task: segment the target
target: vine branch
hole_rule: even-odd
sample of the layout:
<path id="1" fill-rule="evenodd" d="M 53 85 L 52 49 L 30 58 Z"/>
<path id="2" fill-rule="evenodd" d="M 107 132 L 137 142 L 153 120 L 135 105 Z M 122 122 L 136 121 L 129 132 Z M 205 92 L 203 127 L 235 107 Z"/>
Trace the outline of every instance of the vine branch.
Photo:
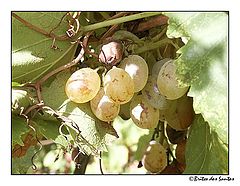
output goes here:
<path id="1" fill-rule="evenodd" d="M 70 38 L 66 35 L 63 35 L 59 36 L 54 34 L 52 29 L 50 32 L 47 32 L 47 31 L 36 26 L 27 21 L 16 14 L 14 13 L 12 13 L 12 16 L 22 23 L 29 28 L 48 37 L 54 38 L 58 40 L 66 40 Z"/>

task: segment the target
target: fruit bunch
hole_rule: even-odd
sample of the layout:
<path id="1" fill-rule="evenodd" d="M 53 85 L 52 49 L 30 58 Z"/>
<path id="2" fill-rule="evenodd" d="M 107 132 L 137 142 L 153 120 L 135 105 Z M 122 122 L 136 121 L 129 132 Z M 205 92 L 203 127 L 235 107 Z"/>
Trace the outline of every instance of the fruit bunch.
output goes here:
<path id="1" fill-rule="evenodd" d="M 114 52 L 109 52 L 112 57 L 104 56 L 104 58 L 113 60 L 112 66 L 110 61 L 104 73 L 100 74 L 98 69 L 92 69 L 88 67 L 80 69 L 74 72 L 68 80 L 65 87 L 65 92 L 70 100 L 79 104 L 89 102 L 93 113 L 98 119 L 110 124 L 118 115 L 125 119 L 131 118 L 134 124 L 141 129 L 155 129 L 160 122 L 164 124 L 160 135 L 164 135 L 167 140 L 163 141 L 158 141 L 154 139 L 150 142 L 143 157 L 142 161 L 145 169 L 151 173 L 166 173 L 170 166 L 172 172 L 173 167 L 180 173 L 184 171 L 185 161 L 184 154 L 187 137 L 187 131 L 192 122 L 194 117 L 193 102 L 192 98 L 187 96 L 188 87 L 179 87 L 176 75 L 176 67 L 173 60 L 168 58 L 156 62 L 150 70 L 145 59 L 139 55 L 129 55 L 122 59 L 117 58 L 113 56 Z M 103 52 L 101 51 L 99 60 L 103 62 Z"/>

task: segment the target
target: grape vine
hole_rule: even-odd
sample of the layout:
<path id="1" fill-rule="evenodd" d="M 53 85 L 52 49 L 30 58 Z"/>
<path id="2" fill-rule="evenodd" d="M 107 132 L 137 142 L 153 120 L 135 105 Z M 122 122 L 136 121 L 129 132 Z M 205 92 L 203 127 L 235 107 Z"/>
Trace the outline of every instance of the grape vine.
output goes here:
<path id="1" fill-rule="evenodd" d="M 182 14 L 158 12 L 12 12 L 13 57 L 12 66 L 12 154 L 13 174 L 44 173 L 68 173 L 79 174 L 96 173 L 95 164 L 99 167 L 99 174 L 117 173 L 168 174 L 203 173 L 224 174 L 228 172 L 227 166 L 228 162 L 226 158 L 228 151 L 226 147 L 227 124 L 224 118 L 226 114 L 224 109 L 216 111 L 222 114 L 221 118 L 212 116 L 212 108 L 208 106 L 204 107 L 210 111 L 208 115 L 201 106 L 208 103 L 204 93 L 213 87 L 196 87 L 206 79 L 196 71 L 200 69 L 205 74 L 207 66 L 204 61 L 217 62 L 213 60 L 214 54 L 196 64 L 195 59 L 189 60 L 195 55 L 200 56 L 195 50 L 197 44 L 194 39 L 198 28 L 193 34 Z M 202 154 L 207 157 L 208 164 L 203 160 L 194 167 L 193 162 L 197 159 L 196 154 Z M 201 141 L 200 145 L 207 147 L 199 150 L 195 148 L 198 139 L 202 139 L 205 135 L 209 141 Z M 214 19 L 225 20 L 225 16 L 220 12 L 213 15 Z M 198 13 L 205 25 L 205 17 L 212 17 L 207 13 Z M 187 43 L 184 34 L 188 33 L 191 37 Z M 224 41 L 225 34 L 220 34 L 219 40 Z M 212 161 L 221 150 L 222 156 Z M 217 127 L 214 119 L 220 122 L 221 126 Z M 20 162 L 28 162 L 24 169 Z M 53 168 L 57 163 L 65 166 Z M 207 29 L 205 34 L 214 32 Z M 221 168 L 213 170 L 214 165 Z M 179 24 L 179 28 L 174 28 L 175 24 Z M 33 165 L 35 170 L 28 169 Z M 36 19 L 40 17 L 41 24 Z M 197 92 L 201 95 L 199 99 Z"/>

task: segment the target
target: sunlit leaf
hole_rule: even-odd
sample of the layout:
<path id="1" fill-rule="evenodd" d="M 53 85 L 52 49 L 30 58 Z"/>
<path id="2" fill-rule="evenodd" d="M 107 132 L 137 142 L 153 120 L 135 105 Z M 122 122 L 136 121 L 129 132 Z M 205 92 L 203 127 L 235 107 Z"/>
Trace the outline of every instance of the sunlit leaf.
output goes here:
<path id="1" fill-rule="evenodd" d="M 29 81 L 34 81 L 48 72 L 53 69 L 59 66 L 67 63 L 71 61 L 75 52 L 76 45 L 71 44 L 69 40 L 65 40 L 63 41 L 57 40 L 53 44 L 53 38 L 48 37 L 24 25 L 24 24 L 14 17 L 12 17 L 12 80 L 23 83 Z M 68 23 L 66 17 L 66 12 L 13 12 L 13 14 L 19 16 L 27 22 L 49 33 L 52 32 L 57 35 L 64 35 L 68 28 Z M 57 45 L 58 49 L 51 48 L 52 44 Z"/>
<path id="2" fill-rule="evenodd" d="M 228 89 L 227 91 L 228 83 L 228 46 L 227 42 L 228 28 L 228 15 L 224 12 L 213 12 L 209 13 L 195 12 L 194 13 L 186 12 L 178 13 L 166 13 L 169 18 L 169 25 L 167 33 L 168 37 L 182 37 L 182 39 L 187 40 L 185 46 L 178 51 L 181 55 L 176 61 L 178 78 L 179 78 L 181 84 L 186 84 L 191 86 L 188 95 L 189 96 L 193 97 L 193 105 L 196 113 L 201 113 L 206 121 L 209 123 L 210 127 L 216 131 L 219 137 L 224 143 L 228 143 Z"/>

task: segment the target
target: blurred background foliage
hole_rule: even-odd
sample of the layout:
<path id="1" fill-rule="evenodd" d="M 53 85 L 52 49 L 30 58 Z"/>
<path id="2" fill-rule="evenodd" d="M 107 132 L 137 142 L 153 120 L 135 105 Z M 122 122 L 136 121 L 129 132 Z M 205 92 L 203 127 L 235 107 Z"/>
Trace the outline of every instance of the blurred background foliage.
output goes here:
<path id="1" fill-rule="evenodd" d="M 146 139 L 150 141 L 152 135 L 152 131 L 146 130 L 141 129 L 134 125 L 131 119 L 125 120 L 118 116 L 113 122 L 113 126 L 118 133 L 119 137 L 115 142 L 108 146 L 108 152 L 103 152 L 101 161 L 103 173 L 106 174 L 143 174 L 147 171 L 142 167 L 137 168 L 142 157 L 147 144 Z M 68 152 L 64 152 L 60 145 L 52 144 L 45 144 L 41 150 L 34 158 L 34 163 L 37 167 L 37 171 L 33 170 L 31 166 L 27 172 L 27 174 L 73 174 L 75 170 L 75 164 L 72 160 L 72 155 Z M 88 163 L 85 174 L 101 174 L 100 167 L 100 163 L 98 158 L 91 156 Z M 141 143 L 141 141 L 145 141 L 145 143 Z"/>

